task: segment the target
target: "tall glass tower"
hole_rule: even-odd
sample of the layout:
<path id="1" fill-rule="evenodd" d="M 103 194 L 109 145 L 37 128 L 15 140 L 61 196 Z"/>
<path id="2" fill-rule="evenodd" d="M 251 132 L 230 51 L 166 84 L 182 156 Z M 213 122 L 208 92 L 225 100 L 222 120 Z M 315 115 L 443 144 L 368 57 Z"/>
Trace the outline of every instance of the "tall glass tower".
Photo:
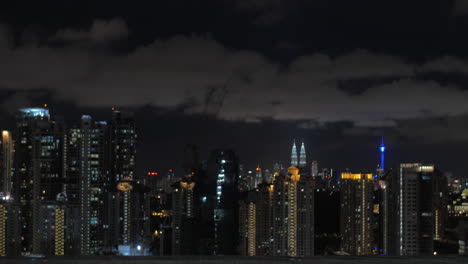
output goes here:
<path id="1" fill-rule="evenodd" d="M 306 167 L 307 163 L 306 158 L 306 154 L 304 142 L 302 139 L 301 150 L 300 148 L 299 163 L 299 167 L 302 168 Z"/>
<path id="2" fill-rule="evenodd" d="M 294 140 L 291 152 L 291 166 L 295 166 L 297 167 L 299 163 L 298 158 L 296 145 L 295 140 Z"/>

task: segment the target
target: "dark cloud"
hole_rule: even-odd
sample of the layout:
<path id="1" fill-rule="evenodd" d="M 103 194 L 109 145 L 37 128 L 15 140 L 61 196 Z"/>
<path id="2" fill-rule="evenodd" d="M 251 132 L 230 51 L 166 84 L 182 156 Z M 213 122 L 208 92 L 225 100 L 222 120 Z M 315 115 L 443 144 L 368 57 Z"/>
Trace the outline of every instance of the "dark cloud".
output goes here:
<path id="1" fill-rule="evenodd" d="M 459 73 L 468 75 L 468 64 L 467 62 L 455 57 L 449 56 L 443 56 L 445 57 L 438 58 L 432 61 L 430 61 L 426 63 L 422 66 L 420 70 L 424 72 L 430 72 L 453 73 Z"/>
<path id="2" fill-rule="evenodd" d="M 97 19 L 94 21 L 89 29 L 65 29 L 58 31 L 55 35 L 51 37 L 51 41 L 62 41 L 75 43 L 80 42 L 93 42 L 102 43 L 110 41 L 114 41 L 126 38 L 129 33 L 127 25 L 125 21 L 119 18 L 115 18 L 110 20 L 105 20 Z"/>
<path id="3" fill-rule="evenodd" d="M 269 27 L 281 23 L 289 17 L 293 15 L 302 2 L 301 0 L 296 1 L 280 0 L 222 0 L 230 6 L 234 8 L 240 12 L 248 15 L 252 17 L 253 24 L 259 27 Z"/>
<path id="4" fill-rule="evenodd" d="M 454 3 L 453 10 L 453 14 L 456 16 L 461 16 L 468 15 L 468 1 L 464 0 L 455 0 Z"/>
<path id="5" fill-rule="evenodd" d="M 0 39 L 0 52 L 3 62 L 0 66 L 0 87 L 5 90 L 26 92 L 41 88 L 51 89 L 56 100 L 71 101 L 82 107 L 100 107 L 115 106 L 138 107 L 147 105 L 167 109 L 183 108 L 186 114 L 212 114 L 220 119 L 259 122 L 264 119 L 283 120 L 303 120 L 318 124 L 343 121 L 349 121 L 360 127 L 383 127 L 394 126 L 398 120 L 435 117 L 458 116 L 468 113 L 468 93 L 449 83 L 442 85 L 432 80 L 418 78 L 418 74 L 429 72 L 467 72 L 466 62 L 449 57 L 443 57 L 420 64 L 411 63 L 400 57 L 360 49 L 337 56 L 320 53 L 300 56 L 286 66 L 271 61 L 258 52 L 230 49 L 208 36 L 176 36 L 165 39 L 159 39 L 148 45 L 142 45 L 127 53 L 109 53 L 90 48 L 77 47 L 72 44 L 59 47 L 47 44 L 26 44 L 14 47 L 10 45 L 8 33 L 2 33 Z M 123 20 L 115 19 L 108 22 L 96 20 L 88 31 L 66 29 L 56 32 L 54 39 L 88 41 L 105 41 L 123 38 L 129 34 Z M 380 80 L 371 83 L 357 93 L 350 93 L 341 85 L 349 80 Z"/>
<path id="6" fill-rule="evenodd" d="M 468 142 L 468 124 L 468 116 L 464 115 L 462 116 L 458 116 L 446 118 L 438 118 L 418 119 L 399 121 L 396 130 L 398 134 L 414 142 L 422 142 L 428 144 L 447 143 Z"/>

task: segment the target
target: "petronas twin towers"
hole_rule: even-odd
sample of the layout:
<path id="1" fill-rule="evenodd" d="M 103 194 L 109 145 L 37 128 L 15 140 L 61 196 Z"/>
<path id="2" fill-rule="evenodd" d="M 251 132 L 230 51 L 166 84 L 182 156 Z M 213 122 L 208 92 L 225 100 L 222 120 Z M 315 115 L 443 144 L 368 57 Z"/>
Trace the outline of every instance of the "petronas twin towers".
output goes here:
<path id="1" fill-rule="evenodd" d="M 295 139 L 294 141 L 291 152 L 291 166 L 299 167 L 302 168 L 306 166 L 306 154 L 304 142 L 302 139 L 301 147 L 300 151 L 299 156 L 297 151 Z"/>

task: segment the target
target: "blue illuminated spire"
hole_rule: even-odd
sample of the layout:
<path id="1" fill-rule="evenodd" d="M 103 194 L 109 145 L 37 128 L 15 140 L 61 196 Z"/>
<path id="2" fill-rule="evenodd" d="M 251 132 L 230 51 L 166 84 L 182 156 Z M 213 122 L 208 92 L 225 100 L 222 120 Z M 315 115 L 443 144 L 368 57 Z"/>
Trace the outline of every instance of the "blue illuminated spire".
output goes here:
<path id="1" fill-rule="evenodd" d="M 298 158 L 296 145 L 295 140 L 294 140 L 291 152 L 291 166 L 296 166 L 297 168 L 298 164 Z"/>
<path id="2" fill-rule="evenodd" d="M 380 156 L 380 167 L 381 169 L 385 169 L 385 152 L 386 148 L 384 144 L 384 138 L 382 135 L 381 141 L 380 148 L 379 146 Z"/>

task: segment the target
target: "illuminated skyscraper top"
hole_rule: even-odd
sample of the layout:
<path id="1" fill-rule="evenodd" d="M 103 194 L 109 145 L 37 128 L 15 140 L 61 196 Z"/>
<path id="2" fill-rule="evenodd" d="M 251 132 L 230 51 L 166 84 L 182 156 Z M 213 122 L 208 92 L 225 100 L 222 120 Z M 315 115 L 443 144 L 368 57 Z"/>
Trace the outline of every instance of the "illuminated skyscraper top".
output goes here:
<path id="1" fill-rule="evenodd" d="M 384 144 L 384 140 L 383 135 L 381 139 L 381 144 L 379 148 L 380 154 L 381 155 L 380 158 L 380 167 L 383 171 L 385 168 L 385 152 L 386 148 Z"/>
<path id="2" fill-rule="evenodd" d="M 306 155 L 304 142 L 302 141 L 300 152 L 299 161 L 299 167 L 303 168 L 306 167 L 307 162 L 306 161 Z"/>
<path id="3" fill-rule="evenodd" d="M 21 108 L 23 109 L 19 109 L 19 110 L 24 118 L 45 119 L 49 119 L 50 115 L 49 114 L 49 110 L 45 108 Z"/>
<path id="4" fill-rule="evenodd" d="M 295 140 L 294 140 L 291 152 L 291 166 L 296 166 L 297 168 L 299 161 L 298 163 L 298 158 L 296 145 Z"/>

